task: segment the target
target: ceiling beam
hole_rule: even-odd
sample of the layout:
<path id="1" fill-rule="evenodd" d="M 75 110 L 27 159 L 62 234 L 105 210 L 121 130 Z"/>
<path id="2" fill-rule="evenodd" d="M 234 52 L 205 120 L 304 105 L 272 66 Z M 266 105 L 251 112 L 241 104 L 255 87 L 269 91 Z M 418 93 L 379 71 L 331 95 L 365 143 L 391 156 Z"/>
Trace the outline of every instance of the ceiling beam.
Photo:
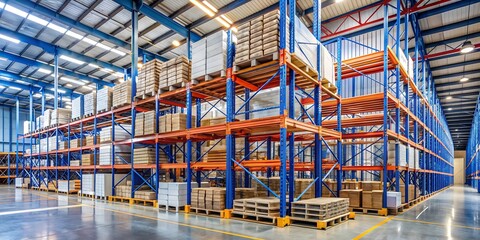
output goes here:
<path id="1" fill-rule="evenodd" d="M 8 78 L 15 80 L 18 80 L 26 82 L 31 84 L 40 86 L 42 88 L 46 88 L 46 89 L 55 87 L 53 86 L 55 85 L 48 83 L 46 83 L 42 81 L 25 77 L 9 72 L 2 70 L 0 70 L 0 76 Z M 67 88 L 60 86 L 57 88 L 66 92 L 66 95 L 72 95 L 76 97 L 80 96 L 80 94 L 74 93 L 74 91 L 68 88 Z"/>
<path id="2" fill-rule="evenodd" d="M 476 18 L 472 18 L 462 21 L 456 22 L 451 24 L 445 25 L 438 27 L 422 31 L 424 35 L 425 36 L 440 33 L 447 31 L 456 29 L 470 25 L 480 23 L 480 17 L 474 17 Z"/>
<path id="3" fill-rule="evenodd" d="M 140 4 L 140 6 L 134 6 L 134 1 L 130 0 L 113 0 L 118 4 L 122 6 L 129 11 L 131 11 L 135 9 L 146 16 L 157 22 L 159 22 L 166 27 L 174 31 L 182 36 L 186 38 L 191 37 L 192 41 L 198 41 L 202 37 L 195 33 L 190 33 L 189 28 L 185 27 L 167 16 L 163 14 L 151 7 L 145 4 Z"/>
<path id="4" fill-rule="evenodd" d="M 433 72 L 434 71 L 444 70 L 457 67 L 461 67 L 469 65 L 480 64 L 480 59 L 476 59 L 474 60 L 466 61 L 462 62 L 445 65 L 442 66 L 432 67 L 429 69 Z"/>
<path id="5" fill-rule="evenodd" d="M 476 32 L 478 33 L 467 34 L 467 35 L 451 38 L 436 42 L 428 43 L 425 46 L 427 49 L 432 48 L 443 45 L 447 45 L 453 43 L 466 41 L 464 40 L 469 39 L 480 37 L 480 32 Z M 414 46 L 413 48 L 409 48 L 409 52 L 414 52 L 415 50 Z"/>
<path id="6" fill-rule="evenodd" d="M 53 55 L 55 54 L 55 50 L 56 48 L 59 54 L 68 56 L 79 60 L 84 62 L 89 63 L 95 64 L 103 68 L 108 68 L 117 72 L 123 73 L 124 69 L 107 62 L 101 61 L 97 59 L 80 54 L 67 49 L 62 48 L 58 46 L 39 40 L 17 32 L 6 29 L 7 28 L 0 27 L 0 34 L 16 38 L 22 42 L 33 45 L 40 48 L 45 51 Z"/>
<path id="7" fill-rule="evenodd" d="M 477 70 L 467 71 L 455 73 L 449 74 L 445 74 L 438 76 L 433 76 L 433 77 L 435 80 L 444 79 L 455 77 L 463 76 L 467 75 L 478 74 L 480 73 L 480 69 Z"/>
<path id="8" fill-rule="evenodd" d="M 131 48 L 131 44 L 101 31 L 96 28 L 88 26 L 80 22 L 65 16 L 61 14 L 47 8 L 41 5 L 31 1 L 8 1 L 8 4 L 14 5 L 21 6 L 30 10 L 41 14 L 52 19 L 70 27 L 75 28 L 83 32 L 96 37 L 114 44 L 114 45 L 130 50 Z M 143 49 L 139 49 L 139 54 L 143 54 L 147 55 L 151 57 L 159 58 L 161 60 L 166 61 L 166 59 L 162 58 L 155 54 L 147 51 Z"/>
<path id="9" fill-rule="evenodd" d="M 28 66 L 31 67 L 43 68 L 49 70 L 53 73 L 54 69 L 54 67 L 50 65 L 43 63 L 30 59 L 15 55 L 5 52 L 0 52 L 0 57 L 6 58 L 11 61 L 23 64 Z M 108 81 L 88 76 L 83 74 L 77 73 L 72 71 L 59 68 L 58 70 L 59 74 L 63 75 L 67 75 L 76 78 L 89 81 L 97 84 L 109 86 L 113 86 L 114 84 Z"/>
<path id="10" fill-rule="evenodd" d="M 465 82 L 461 82 L 458 80 L 453 82 L 441 83 L 436 84 L 434 85 L 438 88 L 437 89 L 442 87 L 457 86 L 462 86 L 466 84 L 469 84 L 476 83 L 480 84 L 480 78 L 472 78 Z"/>

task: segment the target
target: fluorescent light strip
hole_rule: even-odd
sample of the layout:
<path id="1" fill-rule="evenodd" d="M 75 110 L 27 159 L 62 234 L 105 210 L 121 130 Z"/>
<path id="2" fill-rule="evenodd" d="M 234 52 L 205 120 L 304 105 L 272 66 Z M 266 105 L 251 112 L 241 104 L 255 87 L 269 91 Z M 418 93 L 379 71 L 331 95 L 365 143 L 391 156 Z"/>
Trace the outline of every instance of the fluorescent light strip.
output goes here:
<path id="1" fill-rule="evenodd" d="M 93 90 L 93 88 L 89 86 L 81 86 L 84 88 L 88 90 Z"/>
<path id="2" fill-rule="evenodd" d="M 190 0 L 190 2 L 191 2 L 198 7 L 203 11 L 209 15 L 211 17 L 213 17 L 215 15 L 212 11 L 196 0 Z"/>
<path id="3" fill-rule="evenodd" d="M 30 84 L 26 82 L 21 80 L 16 80 L 17 83 L 20 83 L 25 85 L 29 85 Z"/>
<path id="4" fill-rule="evenodd" d="M 40 68 L 36 71 L 46 74 L 49 74 L 53 72 L 47 69 Z"/>
<path id="5" fill-rule="evenodd" d="M 38 93 L 37 93 L 32 96 L 38 98 L 42 97 L 42 95 Z"/>
<path id="6" fill-rule="evenodd" d="M 0 3 L 0 9 L 3 9 L 5 7 L 5 3 L 1 2 Z"/>
<path id="7" fill-rule="evenodd" d="M 9 89 L 21 91 L 23 89 L 15 87 L 11 86 L 10 85 Z"/>
<path id="8" fill-rule="evenodd" d="M 49 22 L 43 19 L 38 17 L 31 14 L 29 14 L 27 18 L 29 20 L 43 26 L 47 26 Z"/>
<path id="9" fill-rule="evenodd" d="M 59 26 L 51 22 L 46 26 L 51 29 L 59 32 L 63 34 L 66 33 L 67 29 Z"/>
<path id="10" fill-rule="evenodd" d="M 61 80 L 75 84 L 83 86 L 84 84 L 85 86 L 85 82 L 69 78 L 65 77 L 61 77 L 60 80 Z"/>
<path id="11" fill-rule="evenodd" d="M 219 17 L 214 18 L 224 26 L 227 28 L 229 28 L 231 25 L 221 18 Z"/>
<path id="12" fill-rule="evenodd" d="M 227 16 L 223 15 L 221 15 L 222 18 L 231 25 L 232 23 L 233 25 L 233 21 L 228 18 Z"/>
<path id="13" fill-rule="evenodd" d="M 0 84 L 0 89 L 4 89 L 5 87 L 1 85 Z"/>
<path id="14" fill-rule="evenodd" d="M 84 37 L 83 36 L 74 32 L 70 30 L 69 29 L 66 33 L 66 35 L 67 35 L 76 39 L 80 40 Z"/>
<path id="15" fill-rule="evenodd" d="M 2 39 L 18 44 L 21 42 L 19 40 L 2 34 L 0 34 L 0 39 Z"/>
<path id="16" fill-rule="evenodd" d="M 28 16 L 28 13 L 18 9 L 10 5 L 6 4 L 5 6 L 5 10 L 12 13 L 22 17 L 25 18 Z"/>
<path id="17" fill-rule="evenodd" d="M 110 51 L 119 55 L 124 56 L 127 54 L 114 48 L 113 47 Z"/>
<path id="18" fill-rule="evenodd" d="M 96 68 L 99 68 L 99 66 L 91 63 L 89 63 L 88 66 Z"/>
<path id="19" fill-rule="evenodd" d="M 57 89 L 58 94 L 59 93 L 63 93 L 62 94 L 66 93 L 66 91 L 61 89 Z M 55 89 L 54 88 L 50 88 L 51 91 L 55 91 Z"/>
<path id="20" fill-rule="evenodd" d="M 85 63 L 85 62 L 79 60 L 63 55 L 61 55 L 60 58 L 67 61 L 77 64 L 81 65 Z"/>
<path id="21" fill-rule="evenodd" d="M 96 46 L 105 50 L 110 51 L 112 48 L 105 45 L 101 43 L 97 43 Z"/>
<path id="22" fill-rule="evenodd" d="M 96 45 L 97 43 L 97 42 L 86 37 L 85 37 L 81 40 L 91 45 Z"/>
<path id="23" fill-rule="evenodd" d="M 218 12 L 217 8 L 216 8 L 211 4 L 208 2 L 204 0 L 205 1 L 202 1 L 204 5 L 211 9 L 212 11 L 216 13 L 217 12 Z"/>
<path id="24" fill-rule="evenodd" d="M 0 56 L 0 61 L 7 61 L 9 59 L 1 57 Z"/>

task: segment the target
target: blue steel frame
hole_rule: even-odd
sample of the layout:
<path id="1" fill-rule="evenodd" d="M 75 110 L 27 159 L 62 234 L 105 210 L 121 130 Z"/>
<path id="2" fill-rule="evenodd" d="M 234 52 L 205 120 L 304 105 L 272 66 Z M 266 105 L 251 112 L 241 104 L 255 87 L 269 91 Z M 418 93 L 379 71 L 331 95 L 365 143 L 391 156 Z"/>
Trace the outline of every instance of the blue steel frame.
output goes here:
<path id="1" fill-rule="evenodd" d="M 466 150 L 466 161 L 465 165 L 466 173 L 466 184 L 467 184 L 476 189 L 480 194 L 480 153 L 479 155 L 480 147 L 480 97 L 477 98 L 477 103 L 472 123 L 472 127 L 470 133 L 470 138 L 469 138 Z"/>

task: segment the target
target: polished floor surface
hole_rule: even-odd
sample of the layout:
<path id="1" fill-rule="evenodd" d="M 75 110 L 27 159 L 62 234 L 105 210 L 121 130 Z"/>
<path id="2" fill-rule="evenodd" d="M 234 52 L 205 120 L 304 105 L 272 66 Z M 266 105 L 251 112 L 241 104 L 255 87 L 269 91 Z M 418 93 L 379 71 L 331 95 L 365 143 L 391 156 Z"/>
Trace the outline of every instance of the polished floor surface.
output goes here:
<path id="1" fill-rule="evenodd" d="M 230 220 L 194 215 L 178 214 L 154 210 L 150 207 L 132 206 L 82 198 L 60 194 L 18 189 L 2 186 L 0 190 L 0 239 L 112 239 L 274 239 L 278 240 L 283 239 L 297 240 L 302 239 L 415 239 L 480 239 L 480 194 L 468 187 L 456 186 L 440 193 L 419 204 L 400 215 L 393 217 L 382 217 L 358 214 L 355 220 L 346 222 L 325 231 L 295 226 L 280 228 L 264 224 L 259 224 L 237 220 Z"/>

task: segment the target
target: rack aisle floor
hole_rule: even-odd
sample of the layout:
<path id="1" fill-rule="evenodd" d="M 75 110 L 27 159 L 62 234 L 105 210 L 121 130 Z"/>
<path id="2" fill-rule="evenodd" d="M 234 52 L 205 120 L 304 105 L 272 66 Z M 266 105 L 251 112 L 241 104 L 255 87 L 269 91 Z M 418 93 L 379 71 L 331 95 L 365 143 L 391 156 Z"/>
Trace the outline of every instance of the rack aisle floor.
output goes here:
<path id="1" fill-rule="evenodd" d="M 278 228 L 270 225 L 192 215 L 160 211 L 152 211 L 151 207 L 131 206 L 97 200 L 93 205 L 93 200 L 53 193 L 35 191 L 4 186 L 0 188 L 0 218 L 4 224 L 0 225 L 0 238 L 9 239 L 56 238 L 60 239 L 73 238 L 80 239 L 86 237 L 92 239 L 144 239 L 148 238 L 167 239 L 196 239 L 200 237 L 206 239 L 293 239 L 352 239 L 359 236 L 365 239 L 405 239 L 405 234 L 414 234 L 414 239 L 440 239 L 450 237 L 456 239 L 474 239 L 480 228 L 480 223 L 474 219 L 480 212 L 477 204 L 480 200 L 480 196 L 471 188 L 460 186 L 453 187 L 430 198 L 400 215 L 391 218 L 363 215 L 357 215 L 355 221 L 348 221 L 326 231 L 293 226 L 285 228 Z M 35 222 L 42 218 L 42 224 L 45 228 L 31 228 Z"/>

